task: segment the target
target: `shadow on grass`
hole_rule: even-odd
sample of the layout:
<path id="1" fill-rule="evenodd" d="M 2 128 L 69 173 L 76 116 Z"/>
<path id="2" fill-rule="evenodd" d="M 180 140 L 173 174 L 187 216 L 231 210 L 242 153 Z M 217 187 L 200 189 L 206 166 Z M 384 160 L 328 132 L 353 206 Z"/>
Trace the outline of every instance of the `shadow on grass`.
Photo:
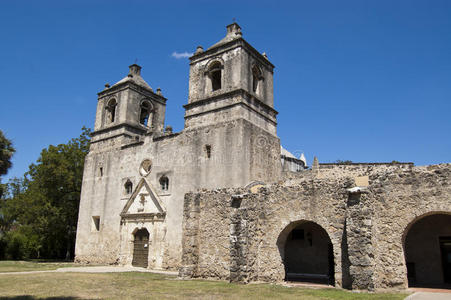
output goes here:
<path id="1" fill-rule="evenodd" d="M 28 262 L 43 263 L 74 263 L 74 260 L 55 259 L 30 259 L 28 260 L 24 260 Z"/>
<path id="2" fill-rule="evenodd" d="M 30 263 L 74 263 L 74 260 L 55 259 L 20 259 L 16 260 L 10 259 L 0 259 L 0 262 L 4 262 L 19 263 L 23 262 Z"/>
<path id="3" fill-rule="evenodd" d="M 40 297 L 38 298 L 33 296 L 27 295 L 22 295 L 20 296 L 0 297 L 1 300 L 33 300 L 37 299 L 54 300 L 73 300 L 80 299 L 82 298 L 74 297 L 43 297 L 45 298 Z"/>

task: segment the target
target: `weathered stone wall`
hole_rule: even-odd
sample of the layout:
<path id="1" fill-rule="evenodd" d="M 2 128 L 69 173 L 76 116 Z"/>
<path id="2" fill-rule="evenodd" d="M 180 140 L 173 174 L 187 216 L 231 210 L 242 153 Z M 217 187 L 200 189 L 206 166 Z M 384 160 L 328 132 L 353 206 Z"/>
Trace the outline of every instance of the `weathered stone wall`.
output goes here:
<path id="1" fill-rule="evenodd" d="M 230 263 L 229 246 L 229 237 L 230 225 L 228 200 L 224 193 L 211 194 L 213 201 L 201 202 L 199 195 L 189 193 L 185 196 L 184 217 L 184 227 L 186 231 L 182 238 L 182 242 L 185 247 L 185 254 L 182 258 L 183 272 L 184 276 L 210 278 L 229 279 L 229 267 Z M 208 247 L 203 247 L 198 243 L 208 239 Z M 212 230 L 216 231 L 215 235 L 210 234 Z"/>
<path id="2" fill-rule="evenodd" d="M 348 163 L 319 163 L 319 172 L 318 177 L 345 177 L 349 176 L 353 177 L 358 176 L 368 176 L 372 174 L 383 173 L 402 170 L 409 170 L 414 167 L 414 163 Z"/>
<path id="3" fill-rule="evenodd" d="M 374 237 L 377 241 L 377 254 L 375 258 L 375 286 L 382 288 L 405 287 L 407 283 L 405 260 L 403 249 L 404 240 L 410 226 L 423 217 L 437 213 L 451 213 L 451 164 L 443 164 L 424 167 L 415 167 L 409 172 L 394 172 L 371 178 L 370 192 L 371 200 L 374 205 L 375 233 Z"/>
<path id="4" fill-rule="evenodd" d="M 242 189 L 206 191 L 197 194 L 199 203 L 208 203 L 209 206 L 221 208 L 221 214 L 229 214 L 231 229 L 230 241 L 228 245 L 231 249 L 229 257 L 223 256 L 217 259 L 223 259 L 222 264 L 227 264 L 226 258 L 232 262 L 229 267 L 232 281 L 238 280 L 246 282 L 259 280 L 268 281 L 278 281 L 283 280 L 285 275 L 282 261 L 285 239 L 297 222 L 303 220 L 312 221 L 322 226 L 328 234 L 332 242 L 335 257 L 341 257 L 341 250 L 340 243 L 345 219 L 347 195 L 346 190 L 352 183 L 347 179 L 339 180 L 333 185 L 328 185 L 327 180 L 316 179 L 310 175 L 295 186 L 287 186 L 282 183 L 261 188 L 259 193 L 253 194 Z M 209 242 L 217 232 L 214 227 L 206 231 L 210 235 L 203 239 L 198 240 L 197 252 L 200 257 L 203 251 L 212 246 Z M 217 219 L 215 213 L 210 210 L 200 210 L 199 214 L 211 219 Z M 335 273 L 341 274 L 341 260 L 336 260 Z M 189 194 L 185 198 L 185 207 L 196 196 Z M 190 223 L 185 215 L 184 228 L 190 227 Z M 240 206 L 236 208 L 231 207 L 232 202 L 241 202 Z M 336 276 L 337 283 L 341 285 L 341 276 Z M 182 246 L 191 248 L 192 244 Z M 218 192 L 223 197 L 218 197 Z M 337 189 L 342 193 L 336 193 Z"/>
<path id="5" fill-rule="evenodd" d="M 151 135 L 145 136 L 142 142 L 124 146 L 122 139 L 111 138 L 109 146 L 105 147 L 93 144 L 85 162 L 76 247 L 76 261 L 96 263 L 119 263 L 130 264 L 132 255 L 133 227 L 143 226 L 149 229 L 151 240 L 149 262 L 150 268 L 165 268 L 174 269 L 180 267 L 181 253 L 183 205 L 184 193 L 201 188 L 232 187 L 244 186 L 254 181 L 272 182 L 280 178 L 280 146 L 278 138 L 245 120 L 241 119 L 183 131 L 180 134 L 155 138 Z M 135 222 L 122 223 L 120 214 L 130 196 L 124 195 L 124 182 L 129 179 L 135 188 L 143 176 L 153 186 L 167 210 L 163 226 L 146 223 L 139 219 Z M 153 162 L 150 174 L 144 176 L 139 173 L 140 164 L 145 159 L 149 159 Z M 159 181 L 162 175 L 169 177 L 169 190 L 162 190 Z M 100 217 L 100 231 L 92 230 L 92 216 Z M 210 145 L 210 157 L 207 157 L 205 145 Z M 99 174 L 102 167 L 103 175 Z"/>
<path id="6" fill-rule="evenodd" d="M 354 289 L 396 289 L 408 287 L 403 249 L 403 238 L 410 224 L 422 216 L 436 212 L 451 212 L 451 164 L 424 167 L 384 166 L 357 171 L 355 170 L 342 172 L 342 176 L 336 176 L 336 172 L 331 172 L 329 177 L 324 169 L 317 172 L 309 171 L 302 174 L 288 174 L 285 180 L 277 184 L 265 186 L 257 193 L 251 193 L 243 189 L 215 190 L 189 194 L 185 198 L 185 207 L 189 207 L 194 198 L 198 202 L 197 218 L 219 220 L 230 225 L 229 240 L 230 256 L 224 255 L 224 250 L 217 258 L 208 258 L 216 263 L 204 267 L 203 273 L 212 275 L 205 268 L 217 268 L 217 264 L 230 271 L 229 280 L 246 282 L 259 280 L 266 281 L 280 281 L 284 279 L 284 267 L 283 262 L 285 241 L 290 231 L 303 221 L 311 221 L 321 226 L 328 234 L 333 245 L 336 285 Z M 217 230 L 219 221 L 208 228 L 203 228 L 204 235 L 197 235 L 197 239 L 183 240 L 183 261 L 191 254 L 191 269 L 195 269 L 196 263 L 213 246 L 217 247 L 219 235 L 223 238 L 224 230 Z M 355 174 L 369 177 L 369 186 L 359 192 L 350 193 L 349 189 L 355 186 Z M 184 233 L 191 227 L 191 220 L 185 210 L 184 221 Z M 202 273 L 180 272 L 184 276 L 203 277 Z M 227 279 L 227 276 L 221 275 L 216 278 Z M 195 252 L 185 250 L 196 248 Z M 200 207 L 210 207 L 204 210 Z"/>

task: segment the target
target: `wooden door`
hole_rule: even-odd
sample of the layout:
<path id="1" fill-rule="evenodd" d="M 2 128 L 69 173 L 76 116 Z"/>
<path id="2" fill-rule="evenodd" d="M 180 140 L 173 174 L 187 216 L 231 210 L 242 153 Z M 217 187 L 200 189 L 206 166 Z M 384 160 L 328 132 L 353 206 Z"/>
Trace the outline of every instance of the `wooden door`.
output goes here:
<path id="1" fill-rule="evenodd" d="M 135 233 L 134 238 L 134 247 L 132 264 L 133 266 L 147 268 L 148 264 L 149 241 L 149 234 L 147 230 L 145 229 L 140 229 Z"/>

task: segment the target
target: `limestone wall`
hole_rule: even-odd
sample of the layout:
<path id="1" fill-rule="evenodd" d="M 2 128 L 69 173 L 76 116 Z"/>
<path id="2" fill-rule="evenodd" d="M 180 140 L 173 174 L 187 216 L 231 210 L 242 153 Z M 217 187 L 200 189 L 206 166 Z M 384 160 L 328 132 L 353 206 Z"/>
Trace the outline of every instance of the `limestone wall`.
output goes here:
<path id="1" fill-rule="evenodd" d="M 201 207 L 205 203 L 218 209 L 216 212 L 209 210 L 200 210 L 199 214 L 211 219 L 217 219 L 218 210 L 223 215 L 228 214 L 229 221 L 232 225 L 230 231 L 230 255 L 219 257 L 225 265 L 230 258 L 230 280 L 247 282 L 259 280 L 268 281 L 282 281 L 285 275 L 282 261 L 285 239 L 297 222 L 303 220 L 315 222 L 324 228 L 332 241 L 335 257 L 341 257 L 341 249 L 340 245 L 345 219 L 347 194 L 345 189 L 351 185 L 350 181 L 346 179 L 337 181 L 334 185 L 328 185 L 326 180 L 309 178 L 291 186 L 279 184 L 261 188 L 259 193 L 253 194 L 242 189 L 206 191 L 196 194 L 189 194 L 185 196 L 185 206 L 194 199 L 199 202 Z M 207 231 L 208 237 L 188 240 L 183 245 L 184 249 L 198 247 L 197 256 L 201 256 L 204 250 L 211 247 L 210 240 L 215 240 L 216 232 L 214 227 Z M 337 283 L 341 285 L 341 259 L 336 260 L 335 270 Z M 184 230 L 192 225 L 185 211 Z M 190 274 L 186 273 L 182 276 L 201 276 L 197 273 Z M 232 202 L 240 203 L 239 207 L 231 207 Z M 190 244 L 196 242 L 198 246 Z"/>
<path id="2" fill-rule="evenodd" d="M 413 168 L 411 172 L 399 172 L 387 173 L 371 179 L 370 194 L 374 209 L 374 222 L 377 254 L 375 258 L 375 286 L 380 287 L 405 287 L 407 283 L 405 260 L 403 249 L 404 240 L 409 228 L 422 217 L 436 213 L 451 213 L 451 164 L 429 166 Z"/>
<path id="3" fill-rule="evenodd" d="M 229 235 L 230 226 L 228 201 L 224 197 L 223 193 L 212 194 L 211 196 L 214 201 L 203 202 L 199 201 L 199 196 L 191 193 L 184 197 L 191 200 L 185 201 L 184 212 L 184 227 L 186 230 L 182 240 L 184 245 L 186 245 L 185 254 L 182 259 L 182 263 L 185 273 L 188 273 L 195 277 L 229 279 L 229 268 L 230 264 Z M 199 243 L 208 239 L 208 247 L 201 247 Z M 215 230 L 215 235 L 210 233 Z"/>
<path id="4" fill-rule="evenodd" d="M 282 281 L 285 274 L 283 262 L 285 240 L 293 228 L 303 221 L 311 221 L 319 225 L 327 232 L 333 245 L 336 285 L 354 289 L 376 290 L 381 289 L 400 289 L 408 287 L 403 247 L 403 238 L 411 224 L 423 216 L 436 212 L 451 213 L 451 163 L 426 167 L 385 166 L 371 170 L 342 172 L 343 176 L 336 176 L 336 172 L 318 171 L 307 171 L 300 174 L 288 174 L 284 181 L 261 188 L 259 192 L 253 193 L 243 189 L 215 190 L 189 194 L 185 196 L 185 207 L 191 207 L 194 200 L 197 204 L 196 218 L 192 219 L 186 209 L 184 213 L 184 232 L 196 237 L 183 240 L 183 265 L 190 267 L 181 269 L 181 276 L 210 277 L 215 272 L 206 270 L 221 265 L 221 275 L 216 278 L 242 282 L 257 281 Z M 229 240 L 226 244 L 225 229 L 217 230 L 219 222 L 211 224 L 192 226 L 194 220 L 203 219 L 219 220 L 230 225 Z M 355 174 L 368 176 L 369 187 L 357 193 L 350 193 L 349 189 L 355 186 Z M 210 249 L 217 246 L 220 237 L 230 249 L 228 257 L 223 250 L 213 259 Z M 195 271 L 206 252 L 213 263 L 202 267 L 203 272 Z M 229 276 L 225 276 L 228 265 Z M 196 251 L 187 251 L 195 247 Z"/>
<path id="5" fill-rule="evenodd" d="M 76 259 L 81 262 L 100 263 L 130 263 L 132 235 L 136 228 L 146 227 L 150 233 L 149 267 L 174 269 L 180 267 L 181 253 L 183 206 L 185 193 L 201 188 L 228 187 L 244 186 L 254 181 L 272 182 L 280 178 L 280 146 L 278 138 L 242 119 L 184 131 L 179 134 L 154 138 L 151 134 L 143 137 L 141 143 L 123 144 L 123 140 L 113 137 L 107 140 L 110 146 L 106 147 L 100 146 L 96 143 L 91 146 L 91 151 L 86 157 L 78 225 L 76 247 Z M 120 215 L 131 195 L 124 195 L 124 184 L 129 179 L 135 188 L 139 181 L 144 177 L 157 193 L 167 211 L 163 224 L 154 224 L 138 218 L 133 222 L 123 222 Z M 152 161 L 151 172 L 147 175 L 140 174 L 140 165 L 146 158 Z M 169 178 L 169 190 L 162 190 L 158 180 L 164 175 Z M 100 218 L 100 230 L 93 230 L 93 216 Z M 218 222 L 205 218 L 203 222 Z M 206 148 L 207 144 L 210 148 L 208 155 Z"/>

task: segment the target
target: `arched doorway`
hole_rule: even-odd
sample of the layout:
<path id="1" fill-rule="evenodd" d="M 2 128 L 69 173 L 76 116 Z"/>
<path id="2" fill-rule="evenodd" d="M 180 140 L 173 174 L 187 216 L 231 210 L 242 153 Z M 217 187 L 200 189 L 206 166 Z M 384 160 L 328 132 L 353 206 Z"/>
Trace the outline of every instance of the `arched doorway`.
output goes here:
<path id="1" fill-rule="evenodd" d="M 137 267 L 141 267 L 146 268 L 148 265 L 149 240 L 149 233 L 146 228 L 138 230 L 134 233 L 134 245 L 132 265 Z"/>
<path id="2" fill-rule="evenodd" d="M 414 286 L 421 287 L 451 287 L 451 214 L 437 213 L 421 217 L 409 226 L 404 237 L 404 247 L 407 271 L 408 283 L 410 287 Z"/>
<path id="3" fill-rule="evenodd" d="M 334 285 L 334 264 L 333 247 L 328 234 L 320 225 L 310 221 L 300 221 L 291 224 L 286 227 L 281 234 L 278 242 L 285 269 L 285 280 L 290 281 L 298 281 L 329 284 Z"/>

